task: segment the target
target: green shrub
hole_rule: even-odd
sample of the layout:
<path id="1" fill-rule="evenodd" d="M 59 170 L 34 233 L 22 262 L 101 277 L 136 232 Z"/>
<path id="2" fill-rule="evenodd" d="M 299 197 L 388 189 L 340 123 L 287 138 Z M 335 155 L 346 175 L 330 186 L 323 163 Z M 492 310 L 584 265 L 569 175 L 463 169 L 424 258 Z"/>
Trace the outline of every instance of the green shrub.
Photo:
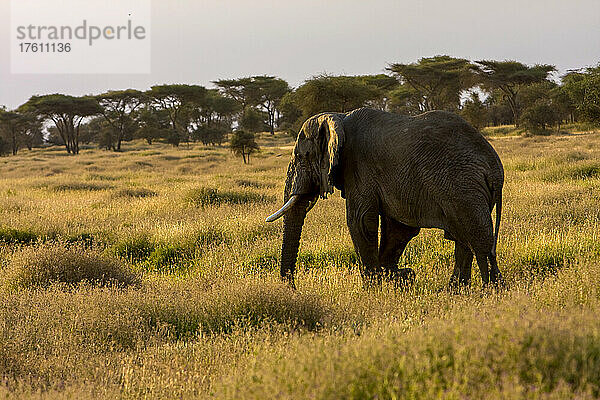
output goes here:
<path id="1" fill-rule="evenodd" d="M 188 265 L 184 262 L 190 259 L 192 255 L 191 249 L 176 245 L 161 244 L 155 247 L 155 248 L 142 263 L 147 270 L 158 272 L 176 272 L 186 268 Z"/>
<path id="2" fill-rule="evenodd" d="M 28 244 L 36 241 L 39 237 L 34 233 L 29 231 L 16 229 L 12 228 L 0 228 L 0 242 L 8 243 L 13 244 Z"/>
<path id="3" fill-rule="evenodd" d="M 157 193 L 151 190 L 144 188 L 125 188 L 120 190 L 115 193 L 115 197 L 143 198 L 148 197 L 152 197 L 157 195 Z"/>
<path id="4" fill-rule="evenodd" d="M 113 187 L 107 184 L 88 183 L 82 182 L 72 182 L 68 183 L 65 183 L 53 185 L 51 189 L 57 192 L 72 191 L 98 191 L 108 189 Z"/>
<path id="5" fill-rule="evenodd" d="M 77 244 L 88 247 L 93 246 L 95 242 L 95 236 L 89 233 L 81 233 L 79 234 L 70 236 L 65 239 L 65 243 Z"/>
<path id="6" fill-rule="evenodd" d="M 140 278 L 117 259 L 104 255 L 98 251 L 75 246 L 65 247 L 55 242 L 34 247 L 25 248 L 15 253 L 11 258 L 8 270 L 8 278 L 9 286 L 16 288 L 48 287 L 54 283 L 63 283 L 69 285 L 74 285 L 84 282 L 99 286 L 113 285 L 122 287 L 139 284 Z"/>
<path id="7" fill-rule="evenodd" d="M 131 262 L 138 262 L 148 258 L 155 248 L 155 244 L 151 241 L 147 235 L 134 235 L 136 236 L 129 237 L 115 244 L 112 249 L 115 255 Z"/>
<path id="8" fill-rule="evenodd" d="M 224 204 L 244 204 L 266 202 L 272 202 L 276 199 L 272 196 L 267 196 L 252 192 L 221 191 L 215 188 L 202 187 L 189 191 L 185 199 L 190 203 L 197 207 L 203 207 L 212 205 L 217 206 Z"/>
<path id="9" fill-rule="evenodd" d="M 243 269 L 252 273 L 268 272 L 274 271 L 279 267 L 280 259 L 279 252 L 269 252 L 250 257 L 250 259 L 246 261 L 242 264 Z"/>

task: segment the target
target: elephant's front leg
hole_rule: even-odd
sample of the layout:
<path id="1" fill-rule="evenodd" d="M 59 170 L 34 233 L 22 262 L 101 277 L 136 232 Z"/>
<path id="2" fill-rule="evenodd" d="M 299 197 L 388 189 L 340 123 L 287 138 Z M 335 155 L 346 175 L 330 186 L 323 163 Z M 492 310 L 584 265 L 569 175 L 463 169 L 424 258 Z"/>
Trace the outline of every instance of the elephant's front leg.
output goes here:
<path id="1" fill-rule="evenodd" d="M 382 270 L 379 264 L 378 249 L 378 237 L 379 215 L 376 202 L 366 203 L 363 201 L 357 204 L 349 199 L 346 204 L 347 207 L 346 212 L 348 226 L 355 249 L 359 256 L 361 263 L 361 272 L 363 283 L 366 287 L 380 286 L 382 281 Z"/>

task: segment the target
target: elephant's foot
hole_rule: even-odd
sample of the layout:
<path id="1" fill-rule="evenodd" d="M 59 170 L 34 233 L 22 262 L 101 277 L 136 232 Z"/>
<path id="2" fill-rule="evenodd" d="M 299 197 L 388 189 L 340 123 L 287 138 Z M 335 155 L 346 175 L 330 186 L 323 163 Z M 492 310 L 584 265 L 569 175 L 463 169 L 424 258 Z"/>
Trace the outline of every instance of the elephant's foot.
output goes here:
<path id="1" fill-rule="evenodd" d="M 295 279 L 294 281 L 294 276 L 290 274 L 286 274 L 281 277 L 283 283 L 293 290 L 296 290 Z"/>
<path id="2" fill-rule="evenodd" d="M 393 284 L 395 289 L 407 288 L 413 285 L 416 279 L 416 275 L 412 268 L 399 268 L 401 269 L 396 268 L 395 270 L 391 271 L 389 276 L 390 280 Z"/>
<path id="3" fill-rule="evenodd" d="M 495 279 L 491 280 L 488 284 L 484 285 L 484 289 L 488 289 L 500 291 L 500 290 L 504 290 L 508 287 L 506 282 L 501 274 L 498 274 L 498 275 Z"/>
<path id="4" fill-rule="evenodd" d="M 365 268 L 361 273 L 363 284 L 363 288 L 366 290 L 380 290 L 382 286 L 383 278 L 383 274 L 382 270 L 375 268 Z"/>
<path id="5" fill-rule="evenodd" d="M 460 294 L 468 292 L 470 289 L 470 280 L 466 280 L 457 278 L 453 276 L 450 280 L 449 284 L 448 285 L 448 291 L 453 294 Z"/>

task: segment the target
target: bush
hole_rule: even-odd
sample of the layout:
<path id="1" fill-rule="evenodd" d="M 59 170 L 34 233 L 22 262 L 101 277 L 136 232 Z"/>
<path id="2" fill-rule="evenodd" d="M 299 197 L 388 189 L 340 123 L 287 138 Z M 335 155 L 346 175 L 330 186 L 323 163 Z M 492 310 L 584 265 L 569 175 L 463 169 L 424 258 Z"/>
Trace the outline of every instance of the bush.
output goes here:
<path id="1" fill-rule="evenodd" d="M 152 197 L 157 195 L 157 193 L 151 190 L 143 188 L 126 188 L 120 190 L 116 192 L 115 196 L 118 197 L 142 198 L 148 197 Z"/>
<path id="2" fill-rule="evenodd" d="M 54 185 L 52 189 L 57 192 L 72 191 L 98 191 L 111 188 L 112 186 L 105 184 L 86 183 L 80 182 L 69 182 L 71 183 L 66 183 Z"/>
<path id="3" fill-rule="evenodd" d="M 135 262 L 144 260 L 155 250 L 155 244 L 145 235 L 139 235 L 135 236 L 129 237 L 124 240 L 119 242 L 113 247 L 113 251 L 116 256 L 127 259 L 130 262 Z"/>
<path id="4" fill-rule="evenodd" d="M 36 241 L 38 237 L 35 233 L 29 231 L 21 230 L 10 228 L 0 228 L 0 242 L 15 244 L 27 244 Z"/>
<path id="5" fill-rule="evenodd" d="M 202 188 L 193 189 L 187 194 L 186 199 L 187 201 L 197 207 L 203 207 L 211 205 L 218 206 L 222 204 L 244 204 L 275 201 L 275 198 L 251 192 L 220 191 L 215 188 L 202 187 Z"/>
<path id="6" fill-rule="evenodd" d="M 547 133 L 546 129 L 551 127 L 554 124 L 558 122 L 557 112 L 554 106 L 542 102 L 538 102 L 524 110 L 520 119 L 522 124 L 533 134 L 542 134 Z"/>
<path id="7" fill-rule="evenodd" d="M 9 267 L 8 276 L 9 287 L 18 288 L 48 287 L 54 283 L 64 283 L 70 286 L 85 282 L 98 286 L 117 286 L 122 287 L 140 284 L 140 278 L 118 260 L 104 255 L 97 250 L 90 250 L 75 245 L 67 248 L 59 244 L 48 244 L 24 249 L 12 255 Z"/>

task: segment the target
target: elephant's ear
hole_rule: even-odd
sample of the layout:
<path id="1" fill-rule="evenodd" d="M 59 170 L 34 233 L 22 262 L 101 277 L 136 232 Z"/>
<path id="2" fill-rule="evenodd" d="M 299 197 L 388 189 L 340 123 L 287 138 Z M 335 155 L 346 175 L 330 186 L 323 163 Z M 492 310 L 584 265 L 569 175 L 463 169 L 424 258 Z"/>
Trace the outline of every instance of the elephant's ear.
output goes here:
<path id="1" fill-rule="evenodd" d="M 321 175 L 321 188 L 320 193 L 321 197 L 326 198 L 329 193 L 333 193 L 335 187 L 341 188 L 340 169 L 342 147 L 345 141 L 345 135 L 342 120 L 340 116 L 333 114 L 325 114 L 319 117 L 319 136 L 321 140 L 321 150 L 322 152 L 320 165 Z"/>

